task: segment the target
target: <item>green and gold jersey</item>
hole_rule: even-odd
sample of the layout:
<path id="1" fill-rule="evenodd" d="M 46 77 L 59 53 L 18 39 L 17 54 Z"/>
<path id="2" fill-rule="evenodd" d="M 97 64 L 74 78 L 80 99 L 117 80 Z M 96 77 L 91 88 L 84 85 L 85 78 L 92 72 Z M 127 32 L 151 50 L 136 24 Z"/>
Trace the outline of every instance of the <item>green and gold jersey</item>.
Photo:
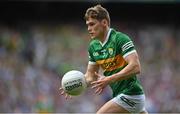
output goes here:
<path id="1" fill-rule="evenodd" d="M 109 29 L 105 42 L 103 44 L 96 38 L 92 39 L 90 43 L 88 51 L 89 53 L 89 64 L 97 64 L 101 66 L 104 72 L 105 77 L 106 76 L 110 76 L 113 74 L 118 72 L 124 68 L 127 64 L 127 63 L 124 58 L 130 54 L 136 52 L 134 45 L 131 39 L 126 35 L 120 32 L 118 32 L 113 29 Z M 135 74 L 132 77 L 125 80 L 118 81 L 110 84 L 110 86 L 112 89 L 113 93 L 113 97 L 117 96 L 118 94 L 123 93 L 129 95 L 135 95 L 144 94 L 143 89 Z"/>

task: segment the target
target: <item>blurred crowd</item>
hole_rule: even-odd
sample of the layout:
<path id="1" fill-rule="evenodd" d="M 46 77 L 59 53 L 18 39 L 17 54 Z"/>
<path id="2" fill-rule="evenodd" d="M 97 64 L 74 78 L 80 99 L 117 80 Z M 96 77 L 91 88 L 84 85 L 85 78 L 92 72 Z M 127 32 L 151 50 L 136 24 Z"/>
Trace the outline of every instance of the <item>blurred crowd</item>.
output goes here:
<path id="1" fill-rule="evenodd" d="M 72 99 L 68 100 L 61 96 L 58 90 L 60 86 L 60 81 L 64 73 L 73 69 L 79 70 L 85 73 L 88 60 L 87 51 L 89 39 L 85 26 L 78 23 L 73 23 L 69 24 L 62 24 L 50 25 L 52 24 L 21 26 L 0 26 L 0 102 L 0 112 L 23 112 L 21 113 L 30 112 L 49 112 L 64 113 L 71 112 L 78 113 L 89 112 L 94 113 L 102 105 L 111 98 L 111 91 L 109 87 L 106 88 L 102 95 L 95 95 L 91 89 L 86 90 L 83 94 Z M 131 37 L 134 42 L 139 55 L 142 67 L 142 72 L 139 77 L 145 90 L 146 98 L 146 107 L 149 112 L 180 112 L 180 104 L 179 106 L 180 98 L 180 85 L 178 81 L 180 80 L 179 74 L 180 68 L 180 29 L 174 25 L 143 24 L 140 26 L 121 24 L 123 23 L 115 23 L 113 27 L 116 29 L 126 33 Z"/>

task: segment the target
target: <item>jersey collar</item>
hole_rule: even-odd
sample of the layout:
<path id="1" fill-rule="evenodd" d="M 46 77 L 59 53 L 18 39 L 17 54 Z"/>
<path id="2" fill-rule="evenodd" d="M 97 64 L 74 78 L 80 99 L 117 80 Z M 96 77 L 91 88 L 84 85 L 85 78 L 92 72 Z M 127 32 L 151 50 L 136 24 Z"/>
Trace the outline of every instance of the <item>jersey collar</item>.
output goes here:
<path id="1" fill-rule="evenodd" d="M 102 43 L 101 43 L 103 47 L 107 42 L 108 40 L 112 29 L 110 28 L 108 31 L 108 33 L 104 42 Z"/>

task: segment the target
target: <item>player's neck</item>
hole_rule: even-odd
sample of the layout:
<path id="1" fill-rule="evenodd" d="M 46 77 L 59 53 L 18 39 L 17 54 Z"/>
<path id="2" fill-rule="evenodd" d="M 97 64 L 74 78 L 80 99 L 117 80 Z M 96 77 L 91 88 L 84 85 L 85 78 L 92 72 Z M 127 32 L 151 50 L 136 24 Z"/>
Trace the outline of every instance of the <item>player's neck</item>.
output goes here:
<path id="1" fill-rule="evenodd" d="M 108 32 L 110 28 L 108 27 L 106 27 L 104 31 L 104 33 L 102 33 L 102 35 L 99 40 L 103 43 L 105 42 Z"/>

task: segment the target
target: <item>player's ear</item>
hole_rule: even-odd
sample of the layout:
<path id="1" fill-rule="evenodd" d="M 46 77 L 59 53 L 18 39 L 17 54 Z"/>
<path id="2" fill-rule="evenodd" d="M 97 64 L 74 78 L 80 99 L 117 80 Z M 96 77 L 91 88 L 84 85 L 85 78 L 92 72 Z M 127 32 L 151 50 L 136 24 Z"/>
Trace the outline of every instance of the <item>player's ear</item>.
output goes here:
<path id="1" fill-rule="evenodd" d="M 106 19 L 104 19 L 101 21 L 104 26 L 108 25 L 108 23 Z"/>

